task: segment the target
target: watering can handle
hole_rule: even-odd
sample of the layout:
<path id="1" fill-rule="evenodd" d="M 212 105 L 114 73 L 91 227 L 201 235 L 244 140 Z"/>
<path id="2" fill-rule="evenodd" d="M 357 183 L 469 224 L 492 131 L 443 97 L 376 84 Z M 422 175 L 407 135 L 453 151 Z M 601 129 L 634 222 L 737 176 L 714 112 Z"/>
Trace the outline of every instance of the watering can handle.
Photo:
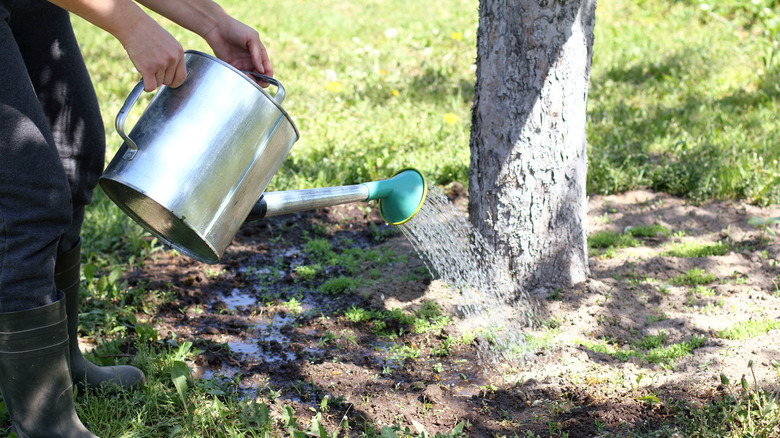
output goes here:
<path id="1" fill-rule="evenodd" d="M 120 136 L 124 141 L 127 147 L 127 150 L 122 158 L 128 161 L 133 159 L 138 150 L 136 143 L 125 133 L 124 125 L 128 114 L 144 90 L 143 79 L 132 89 L 125 102 L 119 111 L 115 120 L 115 127 Z"/>
<path id="2" fill-rule="evenodd" d="M 262 74 L 254 72 L 248 71 L 241 71 L 244 73 L 255 77 L 263 81 L 273 85 L 277 87 L 277 91 L 273 98 L 277 104 L 281 105 L 286 95 L 285 89 L 279 81 L 269 76 Z"/>

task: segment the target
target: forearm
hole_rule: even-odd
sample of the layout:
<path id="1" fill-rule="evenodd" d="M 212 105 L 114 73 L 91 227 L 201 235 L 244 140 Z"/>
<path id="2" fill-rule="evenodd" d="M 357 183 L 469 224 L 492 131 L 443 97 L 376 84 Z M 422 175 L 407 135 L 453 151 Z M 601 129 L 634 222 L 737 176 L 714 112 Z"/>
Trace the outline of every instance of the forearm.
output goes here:
<path id="1" fill-rule="evenodd" d="M 216 27 L 219 20 L 223 19 L 228 17 L 225 11 L 216 2 L 209 0 L 136 0 L 137 2 L 183 27 L 197 34 L 203 38 Z"/>
<path id="2" fill-rule="evenodd" d="M 111 34 L 116 38 L 121 41 L 130 36 L 133 32 L 137 32 L 141 26 L 153 20 L 132 0 L 48 0 L 51 2 L 77 15 Z"/>

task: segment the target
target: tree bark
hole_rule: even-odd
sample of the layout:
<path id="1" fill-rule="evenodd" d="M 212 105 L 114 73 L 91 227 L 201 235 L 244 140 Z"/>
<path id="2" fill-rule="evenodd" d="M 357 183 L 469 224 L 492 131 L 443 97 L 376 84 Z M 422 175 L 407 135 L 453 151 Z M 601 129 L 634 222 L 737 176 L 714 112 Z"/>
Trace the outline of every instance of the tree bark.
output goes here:
<path id="1" fill-rule="evenodd" d="M 480 0 L 477 36 L 477 77 L 470 144 L 469 209 L 470 220 L 506 262 L 518 288 L 530 292 L 538 288 L 554 288 L 570 286 L 585 280 L 588 274 L 586 238 L 586 179 L 587 169 L 586 146 L 586 103 L 592 55 L 596 0 Z"/>

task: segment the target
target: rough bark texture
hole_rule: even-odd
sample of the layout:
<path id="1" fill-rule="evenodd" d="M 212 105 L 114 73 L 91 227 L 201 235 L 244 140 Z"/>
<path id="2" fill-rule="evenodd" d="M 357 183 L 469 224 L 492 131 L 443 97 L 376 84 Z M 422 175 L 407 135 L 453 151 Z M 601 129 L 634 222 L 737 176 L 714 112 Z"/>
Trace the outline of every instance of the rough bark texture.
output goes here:
<path id="1" fill-rule="evenodd" d="M 505 259 L 520 288 L 529 292 L 537 288 L 564 287 L 585 280 L 588 274 L 586 239 L 586 104 L 592 53 L 596 0 L 480 0 L 477 42 L 477 80 L 472 119 L 469 191 L 471 221 Z"/>

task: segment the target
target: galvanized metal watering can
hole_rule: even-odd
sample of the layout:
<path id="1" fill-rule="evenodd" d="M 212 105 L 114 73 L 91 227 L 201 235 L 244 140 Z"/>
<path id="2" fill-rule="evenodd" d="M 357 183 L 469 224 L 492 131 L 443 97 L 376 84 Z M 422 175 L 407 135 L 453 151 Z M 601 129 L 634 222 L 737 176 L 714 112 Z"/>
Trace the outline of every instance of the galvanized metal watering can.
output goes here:
<path id="1" fill-rule="evenodd" d="M 124 142 L 98 182 L 108 197 L 136 222 L 161 241 L 188 256 L 205 263 L 217 263 L 242 224 L 249 220 L 352 202 L 379 200 L 380 213 L 387 222 L 396 225 L 407 221 L 419 211 L 427 192 L 424 176 L 412 168 L 402 171 L 390 179 L 348 186 L 280 192 L 262 193 L 301 134 L 282 105 L 286 92 L 279 80 L 252 72 L 242 72 L 215 57 L 196 51 L 185 51 L 185 60 L 189 76 L 179 88 L 161 87 L 141 115 L 129 134 L 125 132 L 125 120 L 143 91 L 143 82 L 137 84 L 118 113 L 115 125 Z M 256 83 L 253 77 L 277 87 L 273 97 Z"/>

